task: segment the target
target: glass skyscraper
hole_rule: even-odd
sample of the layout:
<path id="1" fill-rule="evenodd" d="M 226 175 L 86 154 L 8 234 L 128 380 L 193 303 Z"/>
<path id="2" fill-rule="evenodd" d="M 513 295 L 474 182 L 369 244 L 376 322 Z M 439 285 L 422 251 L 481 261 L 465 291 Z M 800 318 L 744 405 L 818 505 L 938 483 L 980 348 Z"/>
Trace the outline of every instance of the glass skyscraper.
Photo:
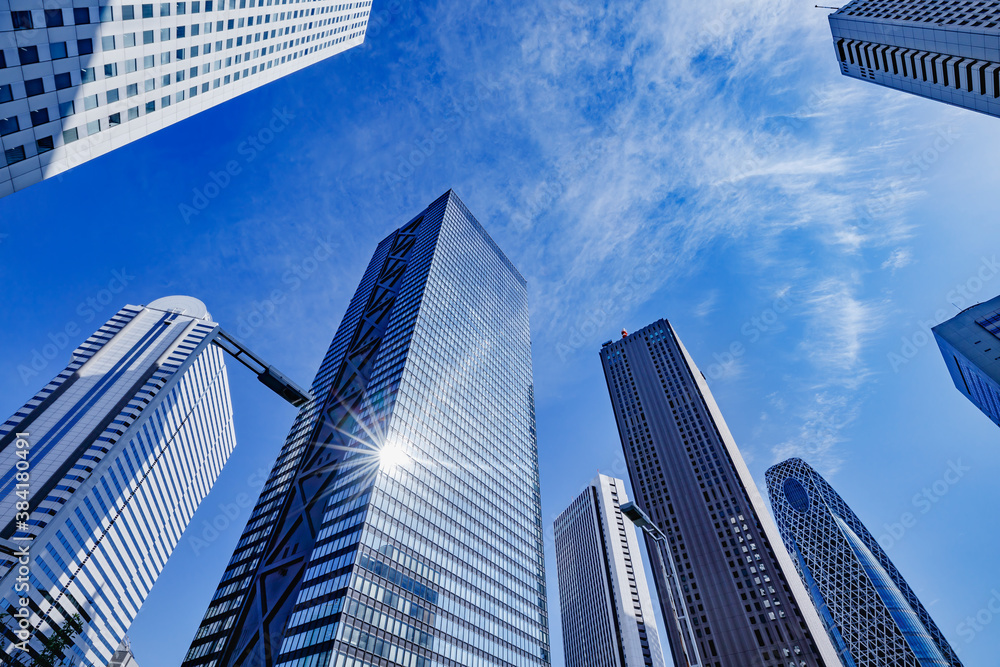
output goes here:
<path id="1" fill-rule="evenodd" d="M 140 3 L 88 0 L 53 3 L 40 0 L 18 0 L 0 9 L 0 142 L 4 151 L 0 166 L 0 198 L 253 89 L 363 43 L 372 0 L 188 0 Z M 291 117 L 278 108 L 258 137 L 285 127 Z M 262 147 L 256 136 L 241 144 L 240 154 L 253 155 Z"/>
<path id="2" fill-rule="evenodd" d="M 961 662 L 914 593 L 877 542 L 845 502 L 821 476 L 801 459 L 793 458 L 770 468 L 766 474 L 768 490 L 782 536 L 842 658 L 845 667 L 888 665 L 899 667 L 961 667 Z"/>
<path id="3" fill-rule="evenodd" d="M 31 665 L 42 649 L 41 641 L 78 614 L 83 629 L 66 652 L 71 665 L 106 667 L 115 655 L 131 624 L 198 506 L 211 487 L 235 445 L 228 380 L 222 350 L 211 343 L 219 329 L 201 302 L 189 297 L 166 297 L 144 306 L 125 306 L 72 353 L 70 364 L 0 427 L 0 606 L 4 651 Z M 27 618 L 28 637 L 17 632 L 20 618 Z"/>
<path id="4" fill-rule="evenodd" d="M 363 667 L 387 665 L 460 667 L 541 666 L 550 662 L 526 285 L 522 277 L 454 193 L 449 192 L 379 243 L 312 385 L 314 399 L 300 411 L 183 663 L 184 667 L 316 666 Z"/>
<path id="5" fill-rule="evenodd" d="M 600 353 L 636 502 L 667 537 L 670 549 L 663 558 L 672 559 L 675 575 L 665 582 L 658 568 L 654 572 L 674 664 L 710 667 L 805 667 L 836 667 L 840 662 L 785 549 L 761 497 L 703 377 L 667 320 L 660 320 L 634 333 L 604 344 Z M 658 544 L 647 535 L 645 540 L 651 555 Z"/>
<path id="6" fill-rule="evenodd" d="M 664 667 L 664 660 L 647 580 L 635 528 L 622 514 L 621 505 L 628 501 L 624 481 L 599 474 L 554 522 L 554 528 L 565 661 L 565 667 Z"/>
<path id="7" fill-rule="evenodd" d="M 964 0 L 854 0 L 829 16 L 835 52 L 844 75 L 994 116 L 1000 116 L 1000 7 L 994 2 L 968 2 Z"/>
<path id="8" fill-rule="evenodd" d="M 936 326 L 932 330 L 952 379 L 957 389 L 996 424 L 1000 427 L 1000 296 L 991 300 L 966 309 L 951 319 Z"/>

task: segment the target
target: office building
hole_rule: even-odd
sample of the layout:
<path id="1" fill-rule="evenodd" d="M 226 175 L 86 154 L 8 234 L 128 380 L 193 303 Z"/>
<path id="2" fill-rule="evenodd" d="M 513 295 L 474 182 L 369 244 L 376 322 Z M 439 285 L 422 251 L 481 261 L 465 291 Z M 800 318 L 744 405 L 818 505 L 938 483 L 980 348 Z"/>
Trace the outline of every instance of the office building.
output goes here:
<path id="1" fill-rule="evenodd" d="M 770 468 L 766 474 L 768 491 L 782 536 L 842 658 L 845 667 L 860 667 L 868 665 L 891 665 L 901 667 L 961 666 L 961 662 L 914 593 L 877 542 L 846 503 L 820 475 L 801 459 L 793 458 Z"/>
<path id="2" fill-rule="evenodd" d="M 992 2 L 973 3 L 962 0 L 938 0 L 931 2 L 912 0 L 854 0 L 829 16 L 834 48 L 842 74 L 935 100 L 994 116 L 1000 116 L 1000 7 Z"/>
<path id="3" fill-rule="evenodd" d="M 1000 296 L 991 300 L 966 309 L 951 319 L 936 326 L 932 330 L 952 379 L 957 389 L 996 424 L 1000 427 Z"/>
<path id="4" fill-rule="evenodd" d="M 653 570 L 674 663 L 714 667 L 838 666 L 837 657 L 814 608 L 797 575 L 761 497 L 704 378 L 667 320 L 660 320 L 634 333 L 604 344 L 600 354 L 637 506 L 653 521 L 670 543 L 664 557 L 672 561 L 678 582 L 664 581 L 662 571 Z M 651 555 L 658 545 L 646 534 L 646 543 Z"/>
<path id="5" fill-rule="evenodd" d="M 543 666 L 550 662 L 526 282 L 454 193 L 448 192 L 379 243 L 311 386 L 314 399 L 300 411 L 185 658 L 184 667 L 327 665 L 344 667 L 397 664 L 419 667 Z"/>
<path id="6" fill-rule="evenodd" d="M 0 140 L 5 156 L 0 162 L 0 197 L 64 171 L 220 103 L 364 42 L 371 0 L 197 0 L 135 4 L 99 1 L 44 4 L 39 0 L 13 0 L 0 11 Z"/>
<path id="7" fill-rule="evenodd" d="M 131 649 L 130 641 L 126 638 L 115 653 L 108 667 L 139 667 L 138 662 L 136 661 Z"/>
<path id="8" fill-rule="evenodd" d="M 599 474 L 555 521 L 554 528 L 565 661 L 566 667 L 665 667 L 647 580 L 635 528 L 622 516 L 621 505 L 628 501 L 624 481 Z"/>
<path id="9" fill-rule="evenodd" d="M 200 502 L 209 491 L 235 445 L 227 372 L 222 350 L 211 343 L 219 328 L 200 301 L 189 297 L 167 297 L 143 306 L 125 306 L 72 352 L 70 364 L 0 427 L 0 610 L 8 614 L 0 624 L 5 649 L 34 665 L 44 639 L 78 615 L 83 628 L 65 654 L 71 665 L 107 667 Z M 30 629 L 27 654 L 12 647 L 23 642 L 11 617 L 26 618 Z"/>

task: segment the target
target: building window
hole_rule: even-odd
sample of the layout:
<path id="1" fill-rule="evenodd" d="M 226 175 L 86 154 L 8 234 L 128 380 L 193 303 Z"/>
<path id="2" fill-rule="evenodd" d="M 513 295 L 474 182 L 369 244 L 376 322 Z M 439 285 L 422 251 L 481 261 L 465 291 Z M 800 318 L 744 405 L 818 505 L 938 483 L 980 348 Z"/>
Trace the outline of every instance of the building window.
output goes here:
<path id="1" fill-rule="evenodd" d="M 186 14 L 186 2 L 176 2 L 176 15 L 182 15 Z"/>
<path id="2" fill-rule="evenodd" d="M 143 33 L 143 44 L 152 44 L 154 41 L 154 34 L 153 30 L 144 30 Z"/>
<path id="3" fill-rule="evenodd" d="M 57 90 L 60 90 L 72 87 L 71 73 L 60 73 L 55 75 L 55 86 Z"/>
<path id="4" fill-rule="evenodd" d="M 106 96 L 107 103 L 110 104 L 119 101 L 119 89 L 115 88 L 107 91 Z"/>
<path id="5" fill-rule="evenodd" d="M 108 123 L 109 127 L 114 127 L 121 124 L 121 113 L 117 113 L 110 116 Z"/>
<path id="6" fill-rule="evenodd" d="M 132 120 L 139 117 L 139 107 L 133 107 L 128 110 L 128 120 Z"/>
<path id="7" fill-rule="evenodd" d="M 81 70 L 81 83 L 87 83 L 95 81 L 95 72 L 94 68 L 89 68 Z"/>
<path id="8" fill-rule="evenodd" d="M 123 20 L 132 20 L 135 18 L 134 5 L 123 5 L 122 8 L 122 16 Z"/>
<path id="9" fill-rule="evenodd" d="M 148 113 L 152 112 L 156 110 L 156 105 L 155 101 L 151 101 L 146 103 L 145 108 L 146 113 Z"/>
<path id="10" fill-rule="evenodd" d="M 59 103 L 60 117 L 65 118 L 74 114 L 75 112 L 75 105 L 73 101 L 66 102 Z"/>
<path id="11" fill-rule="evenodd" d="M 12 101 L 13 97 L 12 92 L 12 88 L 10 84 L 4 84 L 0 86 L 0 103 Z"/>
<path id="12" fill-rule="evenodd" d="M 138 84 L 128 84 L 126 91 L 127 97 L 132 97 L 138 94 Z"/>
<path id="13" fill-rule="evenodd" d="M 8 166 L 19 162 L 25 160 L 25 154 L 24 145 L 6 150 L 5 153 L 6 162 Z"/>
<path id="14" fill-rule="evenodd" d="M 0 69 L 2 69 L 6 68 L 6 60 L 5 55 L 3 49 L 0 49 Z"/>
<path id="15" fill-rule="evenodd" d="M 26 94 L 29 97 L 39 95 L 45 93 L 43 80 L 40 77 L 35 79 L 27 80 L 24 82 Z"/>
<path id="16" fill-rule="evenodd" d="M 135 33 L 127 33 L 123 35 L 124 48 L 134 47 L 136 44 L 136 37 Z"/>
<path id="17" fill-rule="evenodd" d="M 37 152 L 40 154 L 50 151 L 54 149 L 54 140 L 51 135 L 46 137 L 40 138 L 36 141 Z"/>
<path id="18" fill-rule="evenodd" d="M 22 65 L 34 64 L 39 62 L 38 47 L 36 46 L 28 46 L 26 47 L 18 47 L 18 53 L 21 66 Z"/>
<path id="19" fill-rule="evenodd" d="M 169 41 L 171 38 L 171 30 L 168 26 L 168 28 L 161 28 L 161 32 L 160 41 Z"/>
<path id="20" fill-rule="evenodd" d="M 97 134 L 101 131 L 100 120 L 95 120 L 87 123 L 88 136 Z"/>
<path id="21" fill-rule="evenodd" d="M 14 30 L 26 30 L 33 29 L 33 20 L 30 11 L 12 11 L 11 13 L 13 26 Z"/>
<path id="22" fill-rule="evenodd" d="M 171 12 L 170 11 L 170 3 L 160 3 L 160 17 L 170 16 Z"/>
<path id="23" fill-rule="evenodd" d="M 30 113 L 32 125 L 34 127 L 48 123 L 50 119 L 48 108 L 43 108 L 38 110 L 32 111 Z"/>
<path id="24" fill-rule="evenodd" d="M 92 39 L 88 38 L 86 39 L 82 39 L 77 41 L 79 55 L 88 55 L 93 53 L 93 43 Z"/>
<path id="25" fill-rule="evenodd" d="M 67 46 L 65 42 L 55 42 L 50 44 L 50 55 L 52 60 L 62 59 L 68 56 Z"/>
<path id="26" fill-rule="evenodd" d="M 94 94 L 84 97 L 85 106 L 85 110 L 90 110 L 99 107 L 98 94 Z"/>
<path id="27" fill-rule="evenodd" d="M 61 9 L 54 9 L 50 10 L 45 10 L 45 15 L 46 27 L 52 28 L 55 27 L 60 27 L 64 25 L 63 13 Z"/>
<path id="28" fill-rule="evenodd" d="M 144 84 L 145 92 L 149 92 L 155 90 L 155 79 L 147 79 Z"/>
<path id="29" fill-rule="evenodd" d="M 67 130 L 63 131 L 63 143 L 66 144 L 71 143 L 77 141 L 79 137 L 77 128 Z"/>
<path id="30" fill-rule="evenodd" d="M 74 21 L 76 25 L 90 24 L 90 19 L 89 8 L 83 7 L 81 8 L 74 8 Z"/>
<path id="31" fill-rule="evenodd" d="M 5 136 L 11 134 L 20 130 L 18 118 L 17 115 L 6 118 L 0 118 L 0 136 Z"/>
<path id="32" fill-rule="evenodd" d="M 106 78 L 112 78 L 117 76 L 117 63 L 112 63 L 104 65 L 104 73 Z"/>
<path id="33" fill-rule="evenodd" d="M 103 36 L 102 39 L 102 51 L 110 51 L 115 49 L 115 36 Z"/>
<path id="34" fill-rule="evenodd" d="M 104 22 L 110 22 L 114 20 L 113 15 L 113 8 L 107 5 L 99 7 L 99 21 L 103 23 Z"/>

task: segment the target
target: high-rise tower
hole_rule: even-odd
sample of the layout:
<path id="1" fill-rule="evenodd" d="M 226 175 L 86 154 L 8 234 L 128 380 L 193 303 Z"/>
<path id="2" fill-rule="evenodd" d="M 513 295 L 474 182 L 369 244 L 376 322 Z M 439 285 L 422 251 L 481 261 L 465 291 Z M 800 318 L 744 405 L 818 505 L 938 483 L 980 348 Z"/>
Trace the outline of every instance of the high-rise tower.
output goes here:
<path id="1" fill-rule="evenodd" d="M 914 0 L 854 0 L 829 16 L 835 51 L 843 74 L 913 94 L 995 116 L 1000 116 L 1000 6 L 992 2 L 969 3 L 964 0 L 940 0 L 929 2 Z"/>
<path id="2" fill-rule="evenodd" d="M 232 98 L 364 42 L 371 0 L 190 0 L 138 4 L 85 0 L 53 4 L 35 0 L 16 0 L 0 10 L 0 141 L 4 154 L 0 164 L 0 198 Z M 278 109 L 270 130 L 288 122 Z"/>
<path id="3" fill-rule="evenodd" d="M 1000 296 L 988 301 L 966 309 L 951 319 L 936 326 L 932 330 L 956 388 L 996 424 L 1000 427 Z"/>
<path id="4" fill-rule="evenodd" d="M 526 286 L 522 277 L 461 202 L 450 190 L 379 244 L 312 384 L 314 399 L 300 411 L 183 663 L 185 667 L 250 667 L 310 665 L 345 667 L 390 664 L 414 666 L 544 666 L 550 662 Z"/>
<path id="5" fill-rule="evenodd" d="M 0 427 L 0 606 L 3 649 L 24 664 L 35 664 L 44 639 L 77 615 L 83 628 L 66 653 L 72 664 L 99 667 L 108 665 L 198 505 L 210 489 L 235 445 L 227 374 L 222 350 L 211 343 L 220 330 L 200 301 L 187 297 L 166 297 L 144 306 L 125 306 L 73 352 L 70 364 Z M 27 628 L 17 626 L 25 618 Z"/>
<path id="6" fill-rule="evenodd" d="M 665 667 L 647 580 L 635 528 L 622 514 L 621 505 L 628 501 L 624 481 L 599 474 L 555 521 L 554 528 L 564 648 L 566 667 Z"/>
<path id="7" fill-rule="evenodd" d="M 960 661 L 919 600 L 877 542 L 845 502 L 820 475 L 801 459 L 793 458 L 770 468 L 766 474 L 768 490 L 782 536 L 842 658 L 845 666 L 890 665 L 901 667 L 961 667 Z"/>
<path id="8" fill-rule="evenodd" d="M 660 320 L 618 341 L 605 343 L 600 353 L 637 504 L 667 537 L 670 548 L 664 557 L 673 561 L 674 575 L 666 582 L 658 569 L 655 576 L 674 662 L 709 667 L 783 667 L 795 665 L 836 667 L 839 662 L 816 612 L 797 575 L 759 493 L 703 377 L 667 321 Z M 658 544 L 646 535 L 646 543 L 652 554 Z"/>

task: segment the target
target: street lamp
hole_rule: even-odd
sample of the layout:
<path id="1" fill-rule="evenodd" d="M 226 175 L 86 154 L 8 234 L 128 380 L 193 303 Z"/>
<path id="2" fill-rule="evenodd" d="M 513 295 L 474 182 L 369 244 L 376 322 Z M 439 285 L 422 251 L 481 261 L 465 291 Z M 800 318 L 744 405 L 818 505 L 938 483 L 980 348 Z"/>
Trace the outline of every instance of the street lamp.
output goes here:
<path id="1" fill-rule="evenodd" d="M 659 545 L 656 551 L 658 561 L 680 644 L 681 651 L 685 658 L 687 667 L 702 667 L 694 632 L 685 606 L 676 602 L 682 599 L 680 581 L 672 558 L 664 558 L 662 550 L 668 546 L 666 536 L 652 520 L 633 501 L 621 505 L 622 513 Z M 666 563 L 670 566 L 668 571 Z"/>

